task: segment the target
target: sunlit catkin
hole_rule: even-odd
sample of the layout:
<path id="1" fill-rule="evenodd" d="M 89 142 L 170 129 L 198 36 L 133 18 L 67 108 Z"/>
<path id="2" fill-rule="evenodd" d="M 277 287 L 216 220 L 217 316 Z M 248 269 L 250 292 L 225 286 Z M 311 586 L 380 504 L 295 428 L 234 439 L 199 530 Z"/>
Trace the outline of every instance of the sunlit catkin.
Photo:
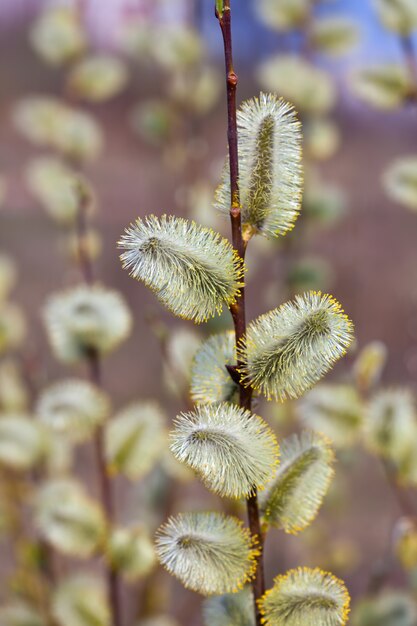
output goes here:
<path id="1" fill-rule="evenodd" d="M 44 538 L 59 551 L 65 554 L 86 558 L 92 555 L 104 539 L 105 533 L 105 522 L 102 510 L 97 503 L 90 499 L 80 483 L 68 478 L 52 479 L 43 484 L 36 495 L 35 506 L 35 519 L 37 527 Z"/>
<path id="2" fill-rule="evenodd" d="M 131 276 L 142 281 L 154 291 L 162 303 L 176 315 L 200 323 L 221 312 L 223 305 L 231 305 L 238 295 L 243 273 L 241 262 L 229 242 L 210 229 L 199 226 L 194 222 L 179 218 L 163 216 L 161 218 L 150 216 L 144 220 L 140 218 L 126 230 L 119 243 L 120 248 L 125 250 L 121 256 L 123 267 L 128 270 Z"/>
<path id="3" fill-rule="evenodd" d="M 240 347 L 243 359 L 247 358 L 247 363 L 242 369 L 243 381 L 267 397 L 282 401 L 288 398 L 297 398 L 327 373 L 338 359 L 344 355 L 353 338 L 353 325 L 343 311 L 340 305 L 332 296 L 318 292 L 307 292 L 284 304 L 279 308 L 261 316 L 249 325 L 245 341 Z"/>
<path id="4" fill-rule="evenodd" d="M 268 590 L 261 600 L 260 605 L 266 626 L 343 626 L 347 621 L 349 610 L 350 598 L 344 583 L 331 574 L 318 569 L 298 568 L 276 578 L 272 589 Z"/>
<path id="5" fill-rule="evenodd" d="M 242 208 L 242 223 L 248 232 L 259 232 L 271 237 L 282 235 L 292 228 L 300 210 L 302 193 L 301 126 L 291 105 L 274 95 L 261 93 L 259 97 L 246 101 L 238 111 L 239 147 L 239 180 Z M 216 193 L 216 206 L 224 212 L 229 213 L 231 203 L 230 190 L 230 175 L 228 164 L 224 170 L 222 182 Z"/>
<path id="6" fill-rule="evenodd" d="M 44 309 L 44 320 L 47 333 L 54 353 L 57 359 L 67 363 L 75 363 L 82 360 L 92 351 L 102 355 L 112 351 L 129 335 L 132 324 L 132 317 L 125 301 L 119 293 L 96 284 L 92 286 L 82 285 L 54 294 L 50 296 Z"/>
<path id="7" fill-rule="evenodd" d="M 211 512 L 209 513 L 186 513 L 170 519 L 157 533 L 156 550 L 159 559 L 169 572 L 179 578 L 186 588 L 208 595 L 235 592 L 254 575 L 258 551 L 248 531 L 238 519 Z"/>
<path id="8" fill-rule="evenodd" d="M 260 496 L 260 503 L 265 523 L 274 526 L 281 528 L 287 533 L 296 534 L 308 526 L 316 517 L 329 486 L 333 473 L 334 452 L 328 440 L 321 435 L 313 432 L 306 431 L 298 435 L 294 434 L 286 439 L 281 443 L 281 461 L 275 476 Z"/>
<path id="9" fill-rule="evenodd" d="M 37 402 L 36 411 L 39 420 L 48 426 L 54 431 L 63 435 L 73 442 L 79 442 L 87 440 L 94 432 L 97 426 L 103 423 L 109 413 L 110 408 L 108 398 L 103 392 L 87 381 L 76 379 L 67 379 L 53 384 L 42 392 Z"/>
<path id="10" fill-rule="evenodd" d="M 181 415 L 176 418 L 175 427 L 171 434 L 171 450 L 177 459 L 196 471 L 208 488 L 222 496 L 238 498 L 250 496 L 256 488 L 262 488 L 272 476 L 278 461 L 278 446 L 272 430 L 261 418 L 236 405 L 225 403 L 215 405 L 211 404 L 198 406 L 193 412 Z"/>

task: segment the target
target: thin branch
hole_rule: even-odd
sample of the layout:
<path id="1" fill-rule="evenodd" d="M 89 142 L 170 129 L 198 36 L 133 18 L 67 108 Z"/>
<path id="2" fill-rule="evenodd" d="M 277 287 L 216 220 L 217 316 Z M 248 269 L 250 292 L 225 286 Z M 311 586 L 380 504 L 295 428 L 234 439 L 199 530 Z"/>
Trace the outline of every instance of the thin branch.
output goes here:
<path id="1" fill-rule="evenodd" d="M 103 430 L 100 426 L 97 430 L 94 442 L 99 483 L 100 499 L 105 512 L 108 523 L 111 524 L 115 518 L 115 513 L 111 482 L 106 468 L 103 434 Z M 85 247 L 85 239 L 87 228 L 87 215 L 90 199 L 80 187 L 81 203 L 77 223 L 78 251 L 79 266 L 85 283 L 89 285 L 93 284 L 93 269 L 91 261 Z M 106 568 L 109 602 L 112 614 L 112 626 L 121 626 L 122 622 L 119 592 L 119 578 L 117 573 L 109 564 Z M 98 387 L 103 387 L 102 381 L 101 364 L 100 356 L 96 350 L 90 350 L 86 355 L 86 361 L 88 366 L 90 381 Z"/>
<path id="2" fill-rule="evenodd" d="M 20 367 L 28 393 L 30 407 L 34 410 L 36 399 L 38 394 L 39 376 L 39 359 L 37 354 L 33 353 L 21 354 L 20 361 Z M 57 581 L 57 576 L 54 549 L 44 540 L 38 537 L 37 544 L 40 556 L 40 568 L 42 573 L 45 577 L 47 582 L 50 586 L 54 586 Z M 39 485 L 45 478 L 45 466 L 32 468 L 29 477 L 35 487 Z"/>
<path id="3" fill-rule="evenodd" d="M 237 118 L 236 94 L 238 81 L 233 64 L 231 18 L 231 0 L 224 0 L 221 13 L 216 8 L 216 16 L 219 22 L 223 38 L 226 76 L 229 160 L 230 168 L 230 177 L 231 199 L 230 215 L 232 232 L 232 243 L 242 260 L 244 260 L 246 247 L 242 234 L 241 211 L 239 185 Z M 257 626 L 261 624 L 261 616 L 258 606 L 257 601 L 265 592 L 263 560 L 263 542 L 261 530 L 257 495 L 256 491 L 247 501 L 247 509 L 248 521 L 251 534 L 258 539 L 260 552 L 255 576 L 252 583 L 254 599 L 254 607 Z M 240 344 L 246 333 L 245 294 L 243 286 L 240 295 L 231 311 L 235 329 L 236 345 Z M 240 384 L 240 406 L 250 411 L 252 404 L 252 390 Z M 238 365 L 239 369 L 243 364 L 241 359 Z"/>
<path id="4" fill-rule="evenodd" d="M 80 200 L 80 205 L 76 220 L 76 229 L 78 249 L 78 254 L 79 266 L 85 283 L 91 285 L 94 279 L 93 270 L 93 266 L 90 260 L 88 252 L 86 248 L 87 244 L 86 240 L 87 228 L 87 215 L 91 199 L 89 198 L 84 189 L 80 186 L 79 191 L 81 199 Z"/>

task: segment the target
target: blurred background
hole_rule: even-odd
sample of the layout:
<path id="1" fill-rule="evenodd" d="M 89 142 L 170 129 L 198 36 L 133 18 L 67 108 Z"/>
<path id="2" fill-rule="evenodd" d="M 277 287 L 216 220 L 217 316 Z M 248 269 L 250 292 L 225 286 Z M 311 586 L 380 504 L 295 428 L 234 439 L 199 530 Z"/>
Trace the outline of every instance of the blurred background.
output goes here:
<path id="1" fill-rule="evenodd" d="M 95 279 L 122 292 L 134 315 L 132 336 L 103 365 L 104 384 L 116 408 L 136 398 L 158 399 L 170 419 L 186 407 L 186 392 L 168 380 L 188 362 L 193 345 L 190 336 L 173 344 L 178 332 L 195 334 L 195 340 L 231 326 L 227 312 L 200 328 L 164 312 L 152 293 L 122 270 L 116 243 L 127 225 L 139 216 L 164 213 L 190 217 L 229 236 L 229 221 L 217 213 L 212 204 L 226 153 L 225 97 L 221 35 L 210 0 L 82 0 L 64 3 L 41 0 L 0 0 L 0 249 L 16 263 L 18 278 L 12 299 L 25 311 L 27 332 L 19 350 L 32 365 L 39 387 L 70 373 L 83 374 L 83 367 L 70 369 L 56 362 L 48 347 L 40 313 L 49 294 L 79 281 L 79 269 L 73 262 L 70 231 L 54 213 L 53 190 L 29 173 L 35 159 L 51 151 L 33 140 L 35 120 L 21 111 L 24 100 L 41 96 L 60 98 L 92 115 L 99 126 L 99 147 L 82 160 L 82 169 L 94 187 L 96 209 L 89 223 Z M 302 214 L 294 230 L 278 242 L 254 237 L 248 253 L 247 300 L 249 320 L 310 287 L 334 294 L 355 324 L 356 345 L 328 376 L 328 381 L 350 381 L 358 351 L 373 340 L 385 343 L 387 358 L 381 384 L 414 388 L 417 374 L 417 167 L 405 182 L 391 171 L 394 164 L 417 153 L 417 107 L 410 95 L 417 89 L 417 64 L 412 58 L 417 35 L 388 29 L 371 0 L 332 0 L 315 3 L 309 20 L 281 25 L 268 15 L 268 4 L 252 0 L 234 0 L 233 31 L 239 102 L 262 90 L 273 91 L 294 102 L 303 123 L 306 189 Z M 364 594 L 402 513 L 378 461 L 360 445 L 340 451 L 335 482 L 314 525 L 297 538 L 273 531 L 266 548 L 268 578 L 295 565 L 321 566 L 344 578 L 354 599 Z M 79 10 L 90 54 L 110 55 L 123 63 L 123 77 L 111 97 L 91 96 L 87 83 L 73 76 L 70 63 L 53 57 L 63 40 L 59 34 L 44 45 L 33 28 L 45 10 L 60 6 Z M 169 612 L 182 624 L 201 624 L 200 599 L 164 574 L 160 574 L 173 593 Z M 140 517 L 149 477 L 134 486 L 121 477 L 117 494 L 119 519 Z M 178 487 L 174 511 L 219 506 L 219 501 L 195 481 Z M 294 406 L 266 404 L 256 410 L 275 424 L 279 436 L 297 428 Z M 147 582 L 126 590 L 127 616 L 133 616 Z M 407 575 L 396 562 L 390 568 L 388 584 L 403 589 Z M 390 77 L 389 68 L 395 65 L 410 73 L 408 87 Z M 386 80 L 363 75 L 364 67 L 388 67 Z M 92 473 L 88 451 L 77 452 L 82 475 Z M 3 575 L 8 576 L 10 546 L 4 545 Z M 316 29 L 315 21 L 330 20 L 327 31 Z M 167 375 L 167 350 L 174 367 Z"/>

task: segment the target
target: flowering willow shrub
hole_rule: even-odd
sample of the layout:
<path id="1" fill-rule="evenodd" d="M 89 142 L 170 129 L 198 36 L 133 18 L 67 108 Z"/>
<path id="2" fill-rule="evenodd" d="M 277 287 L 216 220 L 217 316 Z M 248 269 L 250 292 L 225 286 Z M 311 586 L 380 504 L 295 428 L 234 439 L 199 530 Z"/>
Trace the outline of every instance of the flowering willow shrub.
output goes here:
<path id="1" fill-rule="evenodd" d="M 228 70 L 229 152 L 215 200 L 216 207 L 232 216 L 233 246 L 218 233 L 177 216 L 138 218 L 120 238 L 121 262 L 130 275 L 151 288 L 163 304 L 175 315 L 200 323 L 229 307 L 235 326 L 235 334 L 228 332 L 208 338 L 197 351 L 191 371 L 191 396 L 196 403 L 195 409 L 177 416 L 171 435 L 171 450 L 176 458 L 194 471 L 208 489 L 224 498 L 246 499 L 250 525 L 247 529 L 233 516 L 204 511 L 172 515 L 156 534 L 156 552 L 161 563 L 188 588 L 207 596 L 220 596 L 206 606 L 205 615 L 211 626 L 226 624 L 284 624 L 286 616 L 293 615 L 293 624 L 307 624 L 321 619 L 330 626 L 345 624 L 350 599 L 343 584 L 328 573 L 305 569 L 290 572 L 266 594 L 263 579 L 263 540 L 269 526 L 277 526 L 290 533 L 300 532 L 313 521 L 325 496 L 333 473 L 333 451 L 328 440 L 309 431 L 279 442 L 268 424 L 252 411 L 251 392 L 281 401 L 299 396 L 316 383 L 346 351 L 353 338 L 352 324 L 336 301 L 329 295 L 311 291 L 256 319 L 245 329 L 243 295 L 245 284 L 244 252 L 252 237 L 262 234 L 275 240 L 293 227 L 300 210 L 302 191 L 301 128 L 293 106 L 270 92 L 244 102 L 237 113 L 237 126 L 233 127 L 234 110 L 233 95 L 237 79 L 230 66 Z M 231 59 L 230 2 L 216 2 L 217 16 L 223 33 L 227 59 Z M 253 589 L 253 600 L 248 590 L 249 582 Z M 265 490 L 258 504 L 258 491 Z"/>
<path id="2" fill-rule="evenodd" d="M 415 3 L 409 0 L 399 0 L 395 2 L 388 0 L 374 0 L 375 16 L 387 31 L 387 36 L 396 38 L 401 49 L 402 57 L 401 61 L 368 66 L 358 69 L 351 78 L 351 85 L 355 95 L 368 105 L 377 109 L 388 111 L 395 111 L 408 106 L 415 106 L 417 94 L 417 58 L 415 54 L 413 39 L 417 31 L 417 8 Z M 387 195 L 395 202 L 412 211 L 417 211 L 417 195 L 416 191 L 417 173 L 417 154 L 411 154 L 402 156 L 398 156 L 382 175 L 382 184 Z"/>

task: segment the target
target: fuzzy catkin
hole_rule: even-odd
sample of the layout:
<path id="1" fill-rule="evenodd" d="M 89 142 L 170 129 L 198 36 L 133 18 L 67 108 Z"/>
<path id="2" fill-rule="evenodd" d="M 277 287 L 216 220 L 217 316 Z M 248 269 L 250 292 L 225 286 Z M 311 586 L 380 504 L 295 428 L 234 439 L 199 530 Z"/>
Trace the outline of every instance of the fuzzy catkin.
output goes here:
<path id="1" fill-rule="evenodd" d="M 256 544 L 248 531 L 238 519 L 217 513 L 186 513 L 170 519 L 157 533 L 156 550 L 159 559 L 169 572 L 179 578 L 185 587 L 205 595 L 235 592 L 251 579 L 256 569 L 256 560 L 259 554 Z"/>
<path id="2" fill-rule="evenodd" d="M 346 351 L 353 338 L 353 325 L 344 313 L 340 305 L 332 296 L 318 292 L 310 291 L 258 318 L 248 326 L 246 340 L 239 345 L 241 358 L 245 363 L 241 369 L 244 383 L 264 394 L 268 399 L 273 398 L 280 401 L 290 398 L 297 398 L 319 380 Z"/>
<path id="3" fill-rule="evenodd" d="M 143 220 L 139 218 L 126 231 L 119 243 L 119 247 L 125 250 L 121 256 L 123 267 L 128 270 L 131 276 L 142 281 L 154 291 L 161 302 L 175 315 L 200 323 L 221 312 L 224 305 L 230 306 L 235 300 L 242 285 L 243 269 L 241 260 L 228 241 L 212 230 L 198 225 L 194 222 L 180 218 L 163 216 L 161 218 L 151 215 Z"/>
<path id="4" fill-rule="evenodd" d="M 316 517 L 333 476 L 334 453 L 329 441 L 323 436 L 311 431 L 303 431 L 300 435 L 295 434 L 285 439 L 281 444 L 281 462 L 274 477 L 267 486 L 264 492 L 260 494 L 260 505 L 265 523 L 269 525 L 281 528 L 287 533 L 296 534 L 307 527 Z"/>
<path id="5" fill-rule="evenodd" d="M 272 430 L 261 418 L 236 405 L 225 403 L 215 405 L 211 404 L 198 406 L 193 412 L 179 415 L 175 421 L 175 428 L 171 434 L 171 450 L 177 459 L 196 471 L 208 488 L 221 496 L 238 498 L 251 496 L 255 489 L 261 489 L 272 476 L 278 461 L 278 446 Z"/>
<path id="6" fill-rule="evenodd" d="M 301 126 L 291 105 L 271 94 L 260 93 L 259 98 L 254 98 L 243 103 L 237 114 L 239 137 L 239 182 L 242 210 L 242 227 L 272 238 L 282 235 L 292 229 L 300 211 L 303 179 L 301 160 Z M 226 214 L 230 209 L 230 176 L 228 162 L 224 170 L 221 183 L 216 193 L 216 207 Z"/>
<path id="7" fill-rule="evenodd" d="M 80 442 L 88 440 L 98 426 L 104 422 L 110 412 L 110 405 L 108 397 L 99 389 L 87 381 L 80 379 L 68 379 L 54 383 L 42 391 L 36 405 L 36 413 L 39 420 L 57 433 L 62 434 L 72 442 Z"/>
<path id="8" fill-rule="evenodd" d="M 87 495 L 81 484 L 71 479 L 63 478 L 61 479 L 51 479 L 43 484 L 36 496 L 35 509 L 35 518 L 37 527 L 44 538 L 59 551 L 68 555 L 87 558 L 95 552 L 105 537 L 106 525 L 104 514 L 100 506 Z"/>
<path id="9" fill-rule="evenodd" d="M 260 609 L 264 616 L 264 622 L 266 626 L 310 626 L 314 625 L 327 626 L 344 626 L 348 618 L 350 599 L 346 588 L 343 582 L 332 575 L 319 569 L 297 568 L 277 577 L 274 581 L 274 585 L 262 598 L 259 603 Z"/>

